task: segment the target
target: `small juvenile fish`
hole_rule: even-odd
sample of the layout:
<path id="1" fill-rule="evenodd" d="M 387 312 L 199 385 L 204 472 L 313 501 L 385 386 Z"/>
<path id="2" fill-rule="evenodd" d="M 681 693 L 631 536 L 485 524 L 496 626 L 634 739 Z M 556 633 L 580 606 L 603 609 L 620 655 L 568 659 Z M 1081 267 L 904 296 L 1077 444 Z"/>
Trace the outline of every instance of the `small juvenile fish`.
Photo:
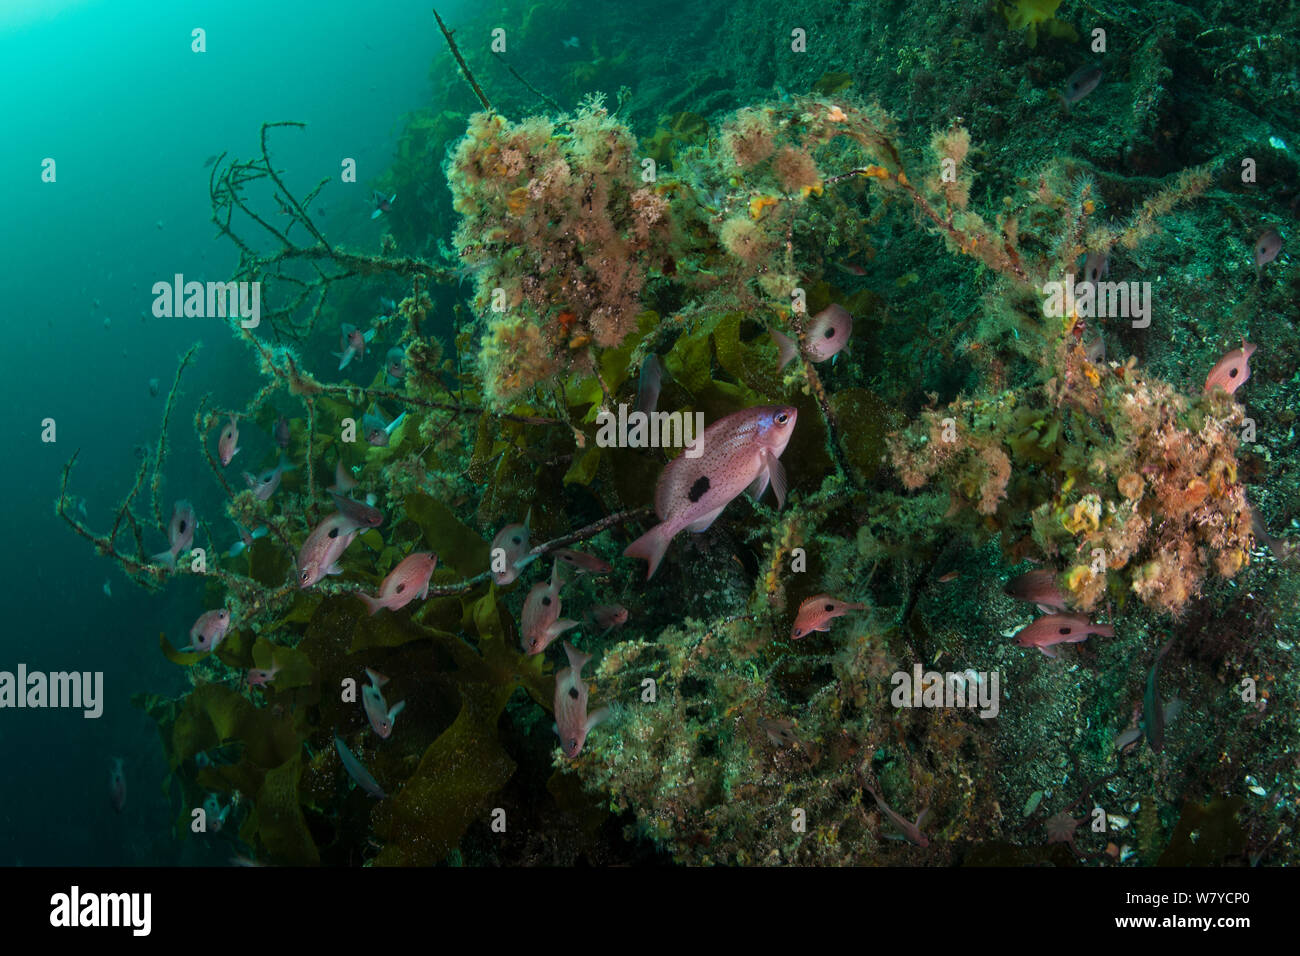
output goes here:
<path id="1" fill-rule="evenodd" d="M 604 574 L 612 571 L 612 565 L 598 557 L 587 553 L 569 549 L 558 549 L 553 552 L 553 556 L 575 568 L 579 574 L 586 573 Z"/>
<path id="2" fill-rule="evenodd" d="M 1283 243 L 1280 234 L 1274 229 L 1269 229 L 1260 235 L 1254 246 L 1254 262 L 1257 272 L 1257 280 L 1261 278 L 1264 266 L 1275 260 L 1281 251 Z"/>
<path id="3" fill-rule="evenodd" d="M 254 668 L 249 670 L 246 676 L 248 687 L 264 687 L 275 678 L 281 668 L 275 664 L 273 659 L 272 668 L 266 669 Z"/>
<path id="4" fill-rule="evenodd" d="M 550 582 L 538 582 L 530 591 L 525 599 L 521 613 L 521 647 L 528 656 L 542 653 L 553 640 L 565 631 L 579 625 L 578 620 L 558 619 L 561 610 L 560 591 L 564 583 L 559 574 L 559 561 L 553 563 L 553 570 Z"/>
<path id="5" fill-rule="evenodd" d="M 158 378 L 151 378 L 148 383 L 149 394 L 154 397 L 158 396 L 160 385 Z"/>
<path id="6" fill-rule="evenodd" d="M 198 652 L 206 652 L 214 650 L 227 633 L 230 622 L 230 611 L 223 608 L 205 612 L 197 619 L 190 631 L 191 649 Z"/>
<path id="7" fill-rule="evenodd" d="M 341 574 L 342 570 L 336 562 L 359 533 L 360 526 L 352 519 L 341 513 L 336 513 L 324 519 L 311 533 L 303 543 L 297 558 L 300 589 L 311 587 L 325 576 Z"/>
<path id="8" fill-rule="evenodd" d="M 1208 373 L 1203 392 L 1208 395 L 1215 387 L 1221 387 L 1231 396 L 1250 376 L 1249 360 L 1258 347 L 1254 344 L 1243 341 L 1242 348 L 1230 351 L 1219 360 Z"/>
<path id="9" fill-rule="evenodd" d="M 627 621 L 630 613 L 626 607 L 619 605 L 599 605 L 591 608 L 589 613 L 592 621 L 603 634 L 611 630 L 622 627 Z"/>
<path id="10" fill-rule="evenodd" d="M 252 546 L 253 541 L 266 536 L 268 532 L 267 526 L 260 526 L 251 533 L 235 523 L 241 540 L 232 545 L 227 553 L 227 557 L 236 557 Z"/>
<path id="11" fill-rule="evenodd" d="M 1075 71 L 1067 80 L 1060 96 L 1068 114 L 1070 106 L 1082 100 L 1097 88 L 1103 77 L 1103 69 L 1099 66 L 1084 66 Z"/>
<path id="12" fill-rule="evenodd" d="M 920 829 L 922 822 L 929 812 L 929 807 L 922 810 L 914 823 L 907 820 L 890 808 L 876 791 L 868 785 L 864 784 L 864 788 L 872 795 L 879 808 L 904 835 L 911 843 L 924 848 L 929 846 L 929 841 L 927 837 Z"/>
<path id="13" fill-rule="evenodd" d="M 326 489 L 332 493 L 345 494 L 354 488 L 358 483 L 356 479 L 352 474 L 350 470 L 345 467 L 340 459 L 336 462 L 335 479 L 335 483 Z"/>
<path id="14" fill-rule="evenodd" d="M 295 470 L 295 466 L 290 465 L 282 458 L 276 467 L 267 470 L 256 476 L 246 472 L 243 475 L 247 485 L 253 491 L 256 498 L 264 501 L 269 499 L 279 487 L 283 473 Z"/>
<path id="15" fill-rule="evenodd" d="M 367 344 L 375 338 L 376 330 L 370 329 L 363 332 L 355 327 L 348 323 L 341 323 L 341 353 L 333 353 L 341 359 L 337 370 L 344 370 L 354 357 L 364 358 Z"/>
<path id="16" fill-rule="evenodd" d="M 108 597 L 112 598 L 111 588 L 111 584 L 109 580 L 105 579 L 102 589 L 104 594 Z"/>
<path id="17" fill-rule="evenodd" d="M 566 48 L 575 49 L 579 47 L 580 43 L 578 36 L 572 36 L 568 38 L 561 40 L 562 46 Z"/>
<path id="18" fill-rule="evenodd" d="M 234 806 L 234 802 L 224 807 L 216 793 L 210 793 L 206 798 L 203 805 L 206 816 L 207 826 L 211 832 L 218 833 L 222 830 L 229 813 Z"/>
<path id="19" fill-rule="evenodd" d="M 1092 635 L 1114 637 L 1114 629 L 1110 625 L 1094 624 L 1084 614 L 1052 614 L 1037 619 L 1020 630 L 1015 637 L 1015 643 L 1022 647 L 1037 647 L 1046 657 L 1055 658 L 1054 646 L 1061 643 L 1080 643 Z"/>
<path id="20" fill-rule="evenodd" d="M 278 418 L 273 428 L 273 440 L 282 450 L 287 448 L 290 442 L 291 430 L 288 420 L 282 413 Z"/>
<path id="21" fill-rule="evenodd" d="M 608 717 L 610 709 L 603 707 L 592 713 L 587 714 L 588 690 L 581 678 L 581 671 L 592 655 L 579 653 L 566 641 L 563 646 L 570 666 L 557 673 L 554 705 L 555 721 L 554 728 L 559 738 L 565 756 L 572 759 L 580 753 L 590 730 Z"/>
<path id="22" fill-rule="evenodd" d="M 703 533 L 731 501 L 748 487 L 758 500 L 770 482 L 780 508 L 784 504 L 786 476 L 779 460 L 789 441 L 797 418 L 797 409 L 791 406 L 756 406 L 731 414 L 711 424 L 697 440 L 702 443 L 702 452 L 696 459 L 681 453 L 664 467 L 656 486 L 655 509 L 661 522 L 630 544 L 623 555 L 648 561 L 647 581 L 655 573 L 673 537 L 683 529 Z"/>
<path id="23" fill-rule="evenodd" d="M 391 211 L 392 205 L 396 198 L 396 192 L 386 198 L 377 189 L 372 192 L 372 198 L 375 208 L 371 215 L 372 220 L 376 219 L 385 214 Z"/>
<path id="24" fill-rule="evenodd" d="M 834 303 L 815 314 L 805 331 L 802 352 L 812 363 L 819 363 L 834 357 L 848 342 L 852 332 L 853 321 L 850 313 L 840 305 Z M 769 332 L 779 348 L 779 368 L 783 369 L 799 352 L 799 344 L 791 338 L 773 329 Z"/>
<path id="25" fill-rule="evenodd" d="M 637 410 L 649 415 L 656 410 L 662 386 L 663 374 L 663 367 L 657 355 L 652 353 L 642 363 L 638 382 L 637 401 Z"/>
<path id="26" fill-rule="evenodd" d="M 341 495 L 331 490 L 330 495 L 339 512 L 354 522 L 360 527 L 375 528 L 382 526 L 384 520 L 382 512 L 372 506 Z"/>
<path id="27" fill-rule="evenodd" d="M 363 687 L 363 707 L 375 733 L 383 739 L 389 738 L 392 733 L 396 717 L 404 708 L 406 702 L 400 701 L 389 708 L 380 689 L 388 682 L 388 678 L 367 668 L 366 673 L 372 683 Z"/>
<path id="28" fill-rule="evenodd" d="M 109 787 L 110 801 L 114 810 L 119 813 L 123 812 L 126 801 L 126 785 L 122 758 L 113 757 L 113 766 L 110 773 Z"/>
<path id="29" fill-rule="evenodd" d="M 170 546 L 169 550 L 153 555 L 151 560 L 161 562 L 174 569 L 178 555 L 189 550 L 193 541 L 195 530 L 195 514 L 192 506 L 186 499 L 175 503 L 172 517 L 168 529 Z"/>
<path id="30" fill-rule="evenodd" d="M 1057 584 L 1055 571 L 1043 568 L 1027 572 L 1009 581 L 1004 591 L 1008 596 L 1034 604 L 1044 611 L 1069 610 L 1066 597 Z"/>
<path id="31" fill-rule="evenodd" d="M 530 506 L 523 524 L 511 524 L 502 528 L 494 538 L 490 550 L 491 560 L 496 561 L 499 552 L 504 559 L 505 569 L 500 571 L 493 570 L 493 578 L 498 586 L 506 586 L 516 580 L 520 571 L 528 562 L 520 562 L 529 549 L 529 528 L 531 513 Z"/>
<path id="32" fill-rule="evenodd" d="M 229 418 L 229 422 L 223 429 L 220 436 L 218 445 L 219 459 L 223 467 L 228 466 L 233 458 L 240 450 L 238 446 L 239 433 L 235 416 L 232 412 Z"/>
<path id="33" fill-rule="evenodd" d="M 865 609 L 866 605 L 858 603 L 849 603 L 838 600 L 826 594 L 819 594 L 808 598 L 802 602 L 797 612 L 791 635 L 792 639 L 798 639 L 814 631 L 829 631 L 832 620 L 851 611 Z"/>
<path id="34" fill-rule="evenodd" d="M 360 762 L 346 745 L 341 738 L 336 735 L 335 740 L 336 750 L 344 767 L 355 782 L 365 791 L 371 795 L 383 800 L 387 795 L 378 784 L 376 780 Z"/>
<path id="35" fill-rule="evenodd" d="M 365 439 L 370 445 L 378 447 L 387 447 L 391 436 L 405 418 L 405 412 L 400 413 L 394 420 L 387 421 L 379 408 L 375 405 L 375 413 L 368 412 L 363 416 L 362 423 Z"/>
<path id="36" fill-rule="evenodd" d="M 385 360 L 385 366 L 386 384 L 391 386 L 400 383 L 406 375 L 404 363 L 405 353 L 401 347 L 393 347 L 388 350 Z"/>
<path id="37" fill-rule="evenodd" d="M 386 607 L 393 611 L 399 610 L 417 597 L 423 600 L 427 597 L 431 576 L 437 565 L 437 555 L 429 552 L 411 554 L 401 561 L 383 580 L 377 598 L 361 592 L 356 594 L 367 606 L 371 615 Z"/>

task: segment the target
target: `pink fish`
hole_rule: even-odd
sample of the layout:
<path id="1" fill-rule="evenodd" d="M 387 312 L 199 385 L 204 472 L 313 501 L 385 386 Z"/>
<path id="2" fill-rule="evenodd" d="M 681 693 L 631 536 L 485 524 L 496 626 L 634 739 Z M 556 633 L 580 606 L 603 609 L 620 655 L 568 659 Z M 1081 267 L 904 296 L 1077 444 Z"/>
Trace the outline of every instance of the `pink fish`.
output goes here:
<path id="1" fill-rule="evenodd" d="M 1254 262 L 1257 272 L 1257 279 L 1262 278 L 1262 273 L 1264 266 L 1274 261 L 1281 251 L 1283 243 L 1280 235 L 1275 229 L 1269 229 L 1260 235 L 1254 246 Z"/>
<path id="2" fill-rule="evenodd" d="M 194 539 L 196 517 L 192 506 L 186 499 L 175 503 L 172 517 L 168 529 L 170 546 L 169 550 L 152 556 L 152 560 L 160 562 L 174 569 L 178 555 L 189 550 Z"/>
<path id="3" fill-rule="evenodd" d="M 386 213 L 390 212 L 392 205 L 395 201 L 396 197 L 396 192 L 386 198 L 377 189 L 372 192 L 372 201 L 375 207 L 371 215 L 371 220 L 376 219 Z"/>
<path id="4" fill-rule="evenodd" d="M 829 631 L 832 620 L 851 611 L 865 609 L 865 604 L 843 602 L 823 593 L 808 598 L 802 602 L 796 615 L 791 635 L 792 639 L 799 639 L 814 631 Z"/>
<path id="5" fill-rule="evenodd" d="M 352 519 L 340 513 L 336 513 L 324 519 L 311 533 L 303 543 L 297 559 L 300 588 L 309 588 L 327 575 L 335 575 L 343 572 L 337 561 L 358 534 L 360 526 Z"/>
<path id="6" fill-rule="evenodd" d="M 347 323 L 341 323 L 341 353 L 335 353 L 340 359 L 338 370 L 344 370 L 354 357 L 364 358 L 367 344 L 374 339 L 376 333 L 374 329 L 370 329 L 363 332 L 355 327 Z"/>
<path id="7" fill-rule="evenodd" d="M 378 598 L 358 591 L 357 596 L 366 604 L 371 615 L 386 607 L 393 611 L 399 610 L 417 597 L 423 600 L 427 597 L 431 576 L 437 564 L 437 554 L 426 552 L 411 554 L 401 561 L 382 581 Z"/>
<path id="8" fill-rule="evenodd" d="M 225 636 L 230 624 L 230 613 L 228 609 L 224 608 L 205 612 L 197 619 L 190 631 L 191 649 L 198 652 L 213 651 Z"/>
<path id="9" fill-rule="evenodd" d="M 265 471 L 259 475 L 255 476 L 247 472 L 243 473 L 247 486 L 254 491 L 255 497 L 263 501 L 268 500 L 280 486 L 282 476 L 285 472 L 295 470 L 294 466 L 288 464 L 282 457 L 276 467 Z"/>
<path id="10" fill-rule="evenodd" d="M 569 549 L 558 549 L 553 552 L 553 556 L 576 569 L 577 573 L 588 573 L 603 574 L 612 571 L 612 565 L 598 557 L 587 553 Z"/>
<path id="11" fill-rule="evenodd" d="M 728 415 L 709 426 L 697 440 L 702 443 L 702 453 L 694 459 L 681 454 L 665 466 L 656 486 L 655 509 L 661 522 L 628 546 L 623 555 L 648 560 L 647 580 L 655 573 L 673 537 L 683 529 L 703 533 L 733 499 L 749 487 L 757 500 L 771 483 L 779 506 L 783 506 L 786 488 L 785 474 L 779 459 L 789 441 L 797 418 L 797 409 L 790 406 L 756 406 Z"/>
<path id="12" fill-rule="evenodd" d="M 620 605 L 599 605 L 591 608 L 589 613 L 592 621 L 603 633 L 623 626 L 629 618 L 629 612 L 627 608 Z"/>
<path id="13" fill-rule="evenodd" d="M 111 805 L 115 811 L 119 813 L 123 812 L 126 801 L 126 785 L 124 776 L 123 759 L 114 757 L 112 769 L 110 773 L 109 789 Z"/>
<path id="14" fill-rule="evenodd" d="M 847 343 L 851 335 L 853 322 L 851 314 L 839 304 L 831 304 L 814 316 L 804 332 L 803 353 L 812 363 L 820 363 L 835 356 Z M 798 353 L 799 347 L 795 340 L 775 330 L 769 330 L 778 347 L 780 360 L 779 367 L 783 369 Z"/>
<path id="15" fill-rule="evenodd" d="M 573 759 L 580 753 L 590 730 L 609 716 L 609 708 L 603 707 L 589 715 L 587 711 L 588 699 L 588 690 L 581 678 L 581 671 L 592 655 L 582 654 L 566 641 L 563 646 L 570 666 L 557 673 L 554 709 L 556 719 L 554 727 L 559 737 L 565 757 Z"/>
<path id="16" fill-rule="evenodd" d="M 340 459 L 336 462 L 335 481 L 334 485 L 328 487 L 327 490 L 334 493 L 345 494 L 354 488 L 358 483 L 350 471 L 345 467 Z"/>
<path id="17" fill-rule="evenodd" d="M 380 689 L 388 682 L 388 678 L 367 668 L 366 673 L 372 683 L 363 687 L 363 707 L 374 731 L 383 739 L 390 738 L 396 717 L 404 708 L 405 702 L 401 701 L 389 708 Z"/>
<path id="18" fill-rule="evenodd" d="M 876 791 L 868 785 L 864 784 L 864 788 L 873 796 L 878 807 L 904 835 L 911 843 L 924 848 L 929 846 L 929 839 L 920 829 L 921 824 L 929 811 L 928 807 L 922 810 L 914 823 L 907 820 L 890 808 Z"/>
<path id="19" fill-rule="evenodd" d="M 1068 603 L 1065 595 L 1057 584 L 1057 573 L 1050 569 L 1037 569 L 1021 575 L 1009 581 L 1005 589 L 1007 595 L 1036 605 L 1044 611 L 1068 611 Z"/>
<path id="20" fill-rule="evenodd" d="M 235 455 L 241 450 L 238 446 L 239 433 L 235 416 L 232 412 L 229 417 L 229 421 L 220 434 L 218 446 L 219 459 L 223 467 L 228 466 Z"/>
<path id="21" fill-rule="evenodd" d="M 557 560 L 554 564 L 550 583 L 540 582 L 533 587 L 525 599 L 521 614 L 521 646 L 525 653 L 530 656 L 542 653 L 553 640 L 565 631 L 579 625 L 577 621 L 558 618 L 561 610 L 560 591 L 564 583 L 559 575 L 559 564 Z"/>
<path id="22" fill-rule="evenodd" d="M 496 584 L 502 587 L 514 582 L 518 577 L 520 570 L 530 562 L 522 560 L 529 550 L 529 526 L 531 515 L 531 506 L 523 524 L 511 524 L 502 528 L 493 539 L 490 551 L 490 559 L 493 563 L 493 577 Z M 501 565 L 505 566 L 501 570 L 497 570 Z"/>
<path id="23" fill-rule="evenodd" d="M 249 688 L 258 686 L 264 687 L 272 680 L 276 677 L 280 669 L 279 665 L 275 665 L 273 660 L 271 668 L 267 669 L 255 668 L 248 670 L 246 677 Z"/>
<path id="24" fill-rule="evenodd" d="M 1208 395 L 1216 386 L 1224 389 L 1231 396 L 1250 376 L 1249 360 L 1258 347 L 1254 344 L 1246 342 L 1243 338 L 1242 348 L 1230 351 L 1214 365 L 1207 376 L 1203 392 Z"/>
<path id="25" fill-rule="evenodd" d="M 1110 625 L 1094 624 L 1084 614 L 1052 614 L 1037 619 L 1020 630 L 1015 637 L 1015 643 L 1023 648 L 1036 647 L 1047 657 L 1054 658 L 1058 655 L 1052 648 L 1059 643 L 1080 643 L 1092 635 L 1114 637 L 1114 629 Z"/>
<path id="26" fill-rule="evenodd" d="M 361 527 L 372 528 L 379 528 L 383 523 L 383 513 L 371 505 L 359 502 L 332 491 L 329 493 L 339 512 Z"/>

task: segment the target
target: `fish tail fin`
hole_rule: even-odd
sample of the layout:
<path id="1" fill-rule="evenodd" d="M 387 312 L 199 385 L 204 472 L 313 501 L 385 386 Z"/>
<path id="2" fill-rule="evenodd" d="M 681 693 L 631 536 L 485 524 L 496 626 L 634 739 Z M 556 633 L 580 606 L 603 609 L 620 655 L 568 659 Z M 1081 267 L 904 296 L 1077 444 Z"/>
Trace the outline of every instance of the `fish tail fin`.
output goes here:
<path id="1" fill-rule="evenodd" d="M 391 707 L 387 715 L 390 721 L 393 721 L 405 707 L 405 700 L 398 702 Z"/>
<path id="2" fill-rule="evenodd" d="M 375 209 L 372 213 L 370 218 L 373 220 L 379 218 L 382 214 L 382 209 Z"/>
<path id="3" fill-rule="evenodd" d="M 155 562 L 161 563 L 173 570 L 176 568 L 176 554 L 169 550 L 151 556 L 151 560 Z"/>
<path id="4" fill-rule="evenodd" d="M 665 553 L 672 538 L 667 523 L 660 523 L 628 545 L 623 553 L 625 557 L 639 558 L 648 561 L 647 581 L 653 576 Z"/>
<path id="5" fill-rule="evenodd" d="M 797 344 L 794 340 L 772 328 L 769 333 L 778 347 L 779 359 L 779 369 L 783 369 L 797 354 L 798 349 Z"/>
<path id="6" fill-rule="evenodd" d="M 1093 631 L 1097 636 L 1112 637 L 1116 636 L 1113 626 L 1101 624 L 1095 624 L 1091 626 Z"/>
<path id="7" fill-rule="evenodd" d="M 369 668 L 365 668 L 365 672 L 372 683 L 377 687 L 381 687 L 387 683 L 389 679 L 385 676 Z"/>
<path id="8" fill-rule="evenodd" d="M 358 598 L 365 603 L 369 610 L 369 614 L 373 616 L 382 608 L 386 606 L 382 601 L 362 592 L 354 592 Z"/>

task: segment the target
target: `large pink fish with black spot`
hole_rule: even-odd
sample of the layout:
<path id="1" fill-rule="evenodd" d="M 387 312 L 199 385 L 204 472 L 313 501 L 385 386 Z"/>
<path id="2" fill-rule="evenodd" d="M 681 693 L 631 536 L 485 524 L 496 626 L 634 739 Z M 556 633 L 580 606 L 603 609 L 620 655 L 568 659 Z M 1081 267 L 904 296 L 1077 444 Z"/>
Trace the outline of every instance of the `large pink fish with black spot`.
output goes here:
<path id="1" fill-rule="evenodd" d="M 169 523 L 168 532 L 170 546 L 168 550 L 152 556 L 152 560 L 166 564 L 170 568 L 175 569 L 178 555 L 189 551 L 194 539 L 196 517 L 192 505 L 186 499 L 175 503 L 172 517 Z"/>
<path id="2" fill-rule="evenodd" d="M 1037 647 L 1046 657 L 1056 658 L 1055 646 L 1062 643 L 1079 643 L 1094 635 L 1114 638 L 1114 629 L 1110 625 L 1094 624 L 1085 614 L 1051 614 L 1039 618 L 1020 630 L 1015 637 L 1015 643 L 1022 647 Z"/>
<path id="3" fill-rule="evenodd" d="M 1237 389 L 1249 379 L 1251 372 L 1248 359 L 1258 350 L 1256 344 L 1243 341 L 1241 348 L 1230 351 L 1217 362 L 1208 373 L 1204 388 L 1204 394 L 1210 394 L 1216 387 L 1224 389 L 1231 396 Z"/>
<path id="4" fill-rule="evenodd" d="M 787 482 L 779 458 L 789 442 L 797 417 L 797 409 L 791 406 L 755 406 L 726 416 L 709 426 L 697 440 L 702 445 L 699 456 L 691 459 L 685 452 L 666 465 L 656 487 L 655 508 L 661 522 L 629 545 L 623 555 L 648 560 L 647 580 L 654 575 L 673 537 L 686 528 L 696 533 L 705 531 L 730 502 L 749 487 L 757 500 L 771 484 L 780 508 L 784 503 Z"/>
<path id="5" fill-rule="evenodd" d="M 437 565 L 437 555 L 431 552 L 413 553 L 403 560 L 387 575 L 382 583 L 377 598 L 361 592 L 356 595 L 368 606 L 371 616 L 384 607 L 396 612 L 417 597 L 423 599 L 427 598 L 431 576 Z"/>
<path id="6" fill-rule="evenodd" d="M 549 584 L 541 581 L 533 587 L 525 599 L 521 613 L 521 646 L 526 655 L 532 656 L 543 652 L 555 638 L 569 629 L 578 626 L 578 621 L 559 618 L 561 610 L 560 591 L 564 583 L 559 574 L 559 564 L 557 560 L 553 565 L 552 575 Z"/>
<path id="7" fill-rule="evenodd" d="M 336 575 L 343 572 L 337 561 L 356 537 L 361 527 L 355 519 L 341 513 L 335 513 L 323 520 L 311 533 L 301 547 L 297 561 L 300 588 L 309 588 L 328 575 Z"/>
<path id="8" fill-rule="evenodd" d="M 810 362 L 819 363 L 834 357 L 846 346 L 852 333 L 853 320 L 851 314 L 841 306 L 833 303 L 813 316 L 804 333 L 802 345 L 790 337 L 774 329 L 769 331 L 779 350 L 779 366 L 782 370 L 801 350 Z"/>
<path id="9" fill-rule="evenodd" d="M 607 718 L 610 710 L 604 706 L 593 713 L 587 714 L 588 690 L 581 678 L 582 669 L 592 656 L 588 654 L 582 654 L 566 641 L 564 647 L 570 666 L 557 673 L 554 705 L 555 729 L 566 757 L 571 759 L 578 756 L 591 729 Z"/>

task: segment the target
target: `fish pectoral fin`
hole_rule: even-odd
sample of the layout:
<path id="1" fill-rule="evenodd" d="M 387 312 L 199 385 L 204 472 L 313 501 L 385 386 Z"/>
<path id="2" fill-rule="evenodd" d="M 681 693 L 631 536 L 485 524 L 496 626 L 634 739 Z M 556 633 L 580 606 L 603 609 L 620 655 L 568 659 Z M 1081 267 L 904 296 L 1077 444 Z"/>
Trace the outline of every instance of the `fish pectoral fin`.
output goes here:
<path id="1" fill-rule="evenodd" d="M 687 526 L 687 528 L 690 532 L 701 533 L 707 530 L 724 509 L 726 505 L 725 504 L 702 516 Z"/>
<path id="2" fill-rule="evenodd" d="M 767 466 L 766 470 L 771 482 L 772 488 L 777 501 L 778 510 L 783 509 L 788 486 L 783 466 L 777 456 L 768 451 L 765 455 Z"/>
<path id="3" fill-rule="evenodd" d="M 769 483 L 769 473 L 767 468 L 763 467 L 748 487 L 747 491 L 755 501 L 759 501 L 765 492 Z"/>

